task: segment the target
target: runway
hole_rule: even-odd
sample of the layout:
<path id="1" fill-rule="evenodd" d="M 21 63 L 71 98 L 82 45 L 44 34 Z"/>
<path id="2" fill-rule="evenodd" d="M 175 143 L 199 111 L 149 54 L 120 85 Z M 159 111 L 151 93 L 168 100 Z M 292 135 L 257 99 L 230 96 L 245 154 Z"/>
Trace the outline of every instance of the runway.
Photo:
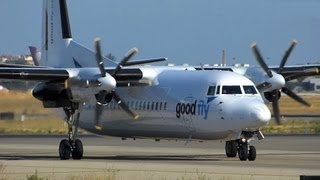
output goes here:
<path id="1" fill-rule="evenodd" d="M 227 158 L 224 154 L 224 142 L 217 141 L 203 142 L 193 142 L 187 143 L 184 141 L 168 141 L 164 140 L 159 142 L 152 140 L 132 140 L 130 139 L 123 141 L 119 138 L 107 137 L 100 137 L 89 135 L 84 135 L 80 137 L 84 145 L 84 158 L 81 160 L 73 160 L 61 161 L 58 157 L 58 145 L 61 139 L 66 136 L 44 135 L 13 136 L 7 135 L 0 135 L 0 179 L 26 179 L 28 175 L 35 175 L 36 170 L 38 176 L 50 179 L 156 179 L 277 179 L 300 179 L 300 175 L 320 175 L 320 135 L 267 136 L 263 141 L 256 140 L 251 143 L 257 147 L 257 159 L 253 162 L 246 161 L 242 162 L 237 158 Z"/>

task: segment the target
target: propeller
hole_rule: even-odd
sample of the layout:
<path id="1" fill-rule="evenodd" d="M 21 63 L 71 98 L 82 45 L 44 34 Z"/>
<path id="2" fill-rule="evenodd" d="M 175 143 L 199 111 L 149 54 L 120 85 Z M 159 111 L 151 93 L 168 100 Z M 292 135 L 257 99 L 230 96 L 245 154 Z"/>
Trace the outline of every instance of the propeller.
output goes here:
<path id="1" fill-rule="evenodd" d="M 308 102 L 304 100 L 299 96 L 295 93 L 286 87 L 285 84 L 289 79 L 285 77 L 281 74 L 283 71 L 285 65 L 292 51 L 298 42 L 294 39 L 290 44 L 283 57 L 281 61 L 277 72 L 272 71 L 265 62 L 258 48 L 256 43 L 254 43 L 251 47 L 251 48 L 256 59 L 259 64 L 266 73 L 268 75 L 269 79 L 256 87 L 260 90 L 265 90 L 263 89 L 273 88 L 273 90 L 267 93 L 270 93 L 270 97 L 269 99 L 272 103 L 273 110 L 275 119 L 277 123 L 277 124 L 281 124 L 280 115 L 279 100 L 279 96 L 281 92 L 283 92 L 296 101 L 306 106 L 311 106 Z M 301 74 L 298 75 L 301 76 Z M 291 77 L 290 80 L 292 79 Z"/>
<path id="2" fill-rule="evenodd" d="M 104 86 L 105 82 L 114 80 L 116 84 L 116 82 L 115 78 L 117 75 L 121 70 L 122 66 L 126 65 L 127 62 L 138 52 L 138 48 L 133 48 L 129 50 L 122 60 L 117 66 L 111 74 L 108 74 L 105 69 L 105 67 L 103 61 L 103 57 L 101 51 L 101 43 L 100 45 L 101 40 L 97 37 L 95 40 L 95 45 L 96 57 L 97 65 L 100 71 L 101 75 L 101 77 L 97 80 L 102 83 L 101 84 L 102 89 L 97 95 L 96 93 L 97 104 L 96 102 L 95 116 L 94 121 L 95 119 L 95 128 L 101 130 L 100 121 L 101 116 L 103 112 L 103 107 L 105 104 L 107 98 L 107 102 L 110 102 L 113 98 L 123 110 L 135 119 L 139 119 L 139 115 L 138 115 L 132 111 L 129 107 L 121 98 L 117 93 L 115 90 L 116 85 L 111 89 L 110 89 L 109 85 L 108 87 Z M 105 90 L 108 89 L 110 90 Z"/>

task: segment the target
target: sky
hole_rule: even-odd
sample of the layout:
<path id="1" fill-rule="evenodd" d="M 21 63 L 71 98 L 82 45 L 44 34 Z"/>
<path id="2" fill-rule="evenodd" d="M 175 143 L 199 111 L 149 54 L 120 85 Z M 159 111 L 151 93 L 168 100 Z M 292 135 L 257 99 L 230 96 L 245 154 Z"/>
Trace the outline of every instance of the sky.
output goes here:
<path id="1" fill-rule="evenodd" d="M 134 59 L 161 57 L 168 57 L 168 63 L 179 64 L 187 63 L 192 65 L 221 63 L 222 49 L 226 49 L 227 64 L 241 63 L 256 64 L 255 60 L 250 48 L 252 42 L 257 42 L 262 54 L 269 65 L 278 66 L 283 55 L 291 40 L 298 39 L 298 44 L 291 55 L 287 64 L 300 64 L 320 62 L 320 1 L 312 0 L 186 0 L 67 0 L 73 39 L 82 44 L 92 49 L 94 37 L 102 38 L 102 46 L 104 54 L 113 53 L 119 60 L 131 47 L 139 47 L 139 53 Z M 28 45 L 40 46 L 41 37 L 42 7 L 42 0 L 1 0 L 0 11 L 0 54 L 29 54 Z"/>

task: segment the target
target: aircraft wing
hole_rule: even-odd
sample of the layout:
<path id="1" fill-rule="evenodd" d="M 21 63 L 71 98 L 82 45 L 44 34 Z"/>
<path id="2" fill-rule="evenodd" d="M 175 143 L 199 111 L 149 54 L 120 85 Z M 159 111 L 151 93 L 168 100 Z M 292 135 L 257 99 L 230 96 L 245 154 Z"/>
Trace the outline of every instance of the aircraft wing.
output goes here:
<path id="1" fill-rule="evenodd" d="M 301 78 L 306 78 L 312 76 L 316 76 L 320 75 L 320 64 L 313 64 L 311 65 L 295 65 L 287 66 L 283 67 L 283 68 L 280 74 L 288 81 Z M 206 66 L 204 67 L 195 67 L 196 70 L 213 70 L 232 71 L 236 71 L 235 69 L 238 67 L 232 66 L 221 67 L 217 66 L 218 67 L 212 66 Z M 270 69 L 276 72 L 279 72 L 279 67 L 270 67 Z"/>
<path id="2" fill-rule="evenodd" d="M 301 78 L 305 78 L 307 77 L 320 75 L 320 64 L 314 64 L 310 65 L 296 65 L 283 67 L 283 69 L 281 72 L 281 76 L 282 74 L 284 78 L 285 76 L 286 81 L 288 81 Z M 269 68 L 276 72 L 278 72 L 279 68 L 277 67 L 273 67 Z"/>
<path id="3" fill-rule="evenodd" d="M 93 72 L 85 68 L 64 69 L 62 68 L 40 68 L 36 67 L 30 68 L 22 68 L 0 67 L 0 79 L 15 80 L 31 81 L 46 82 L 63 82 L 71 78 L 71 74 L 78 74 L 79 77 L 72 77 L 73 78 L 86 80 L 95 79 L 97 74 L 98 74 L 98 70 Z M 148 83 L 142 82 L 143 76 L 143 72 L 138 68 L 131 68 L 129 69 L 121 69 L 114 77 L 117 82 L 117 87 L 136 86 L 140 86 L 151 85 Z M 113 72 L 113 69 L 106 69 L 106 72 L 110 74 Z M 92 73 L 89 76 L 88 72 Z M 83 74 L 84 76 L 80 75 Z"/>
<path id="4" fill-rule="evenodd" d="M 63 69 L 42 68 L 18 68 L 0 67 L 0 79 L 20 80 L 33 81 L 63 81 L 69 78 L 69 74 L 67 70 Z"/>

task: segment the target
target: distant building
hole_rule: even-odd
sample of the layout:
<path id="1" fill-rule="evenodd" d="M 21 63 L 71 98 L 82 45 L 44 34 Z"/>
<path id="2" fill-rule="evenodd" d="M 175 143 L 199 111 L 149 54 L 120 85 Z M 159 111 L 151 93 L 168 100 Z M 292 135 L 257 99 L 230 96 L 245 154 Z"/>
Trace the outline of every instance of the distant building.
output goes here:
<path id="1" fill-rule="evenodd" d="M 305 91 L 313 91 L 320 92 L 320 78 L 311 78 L 313 79 L 309 79 L 309 80 L 302 83 L 302 86 Z"/>
<path id="2" fill-rule="evenodd" d="M 33 60 L 31 56 L 29 55 L 22 55 L 18 56 L 8 55 L 4 55 L 0 56 L 0 63 L 17 64 L 29 65 L 33 65 Z"/>

